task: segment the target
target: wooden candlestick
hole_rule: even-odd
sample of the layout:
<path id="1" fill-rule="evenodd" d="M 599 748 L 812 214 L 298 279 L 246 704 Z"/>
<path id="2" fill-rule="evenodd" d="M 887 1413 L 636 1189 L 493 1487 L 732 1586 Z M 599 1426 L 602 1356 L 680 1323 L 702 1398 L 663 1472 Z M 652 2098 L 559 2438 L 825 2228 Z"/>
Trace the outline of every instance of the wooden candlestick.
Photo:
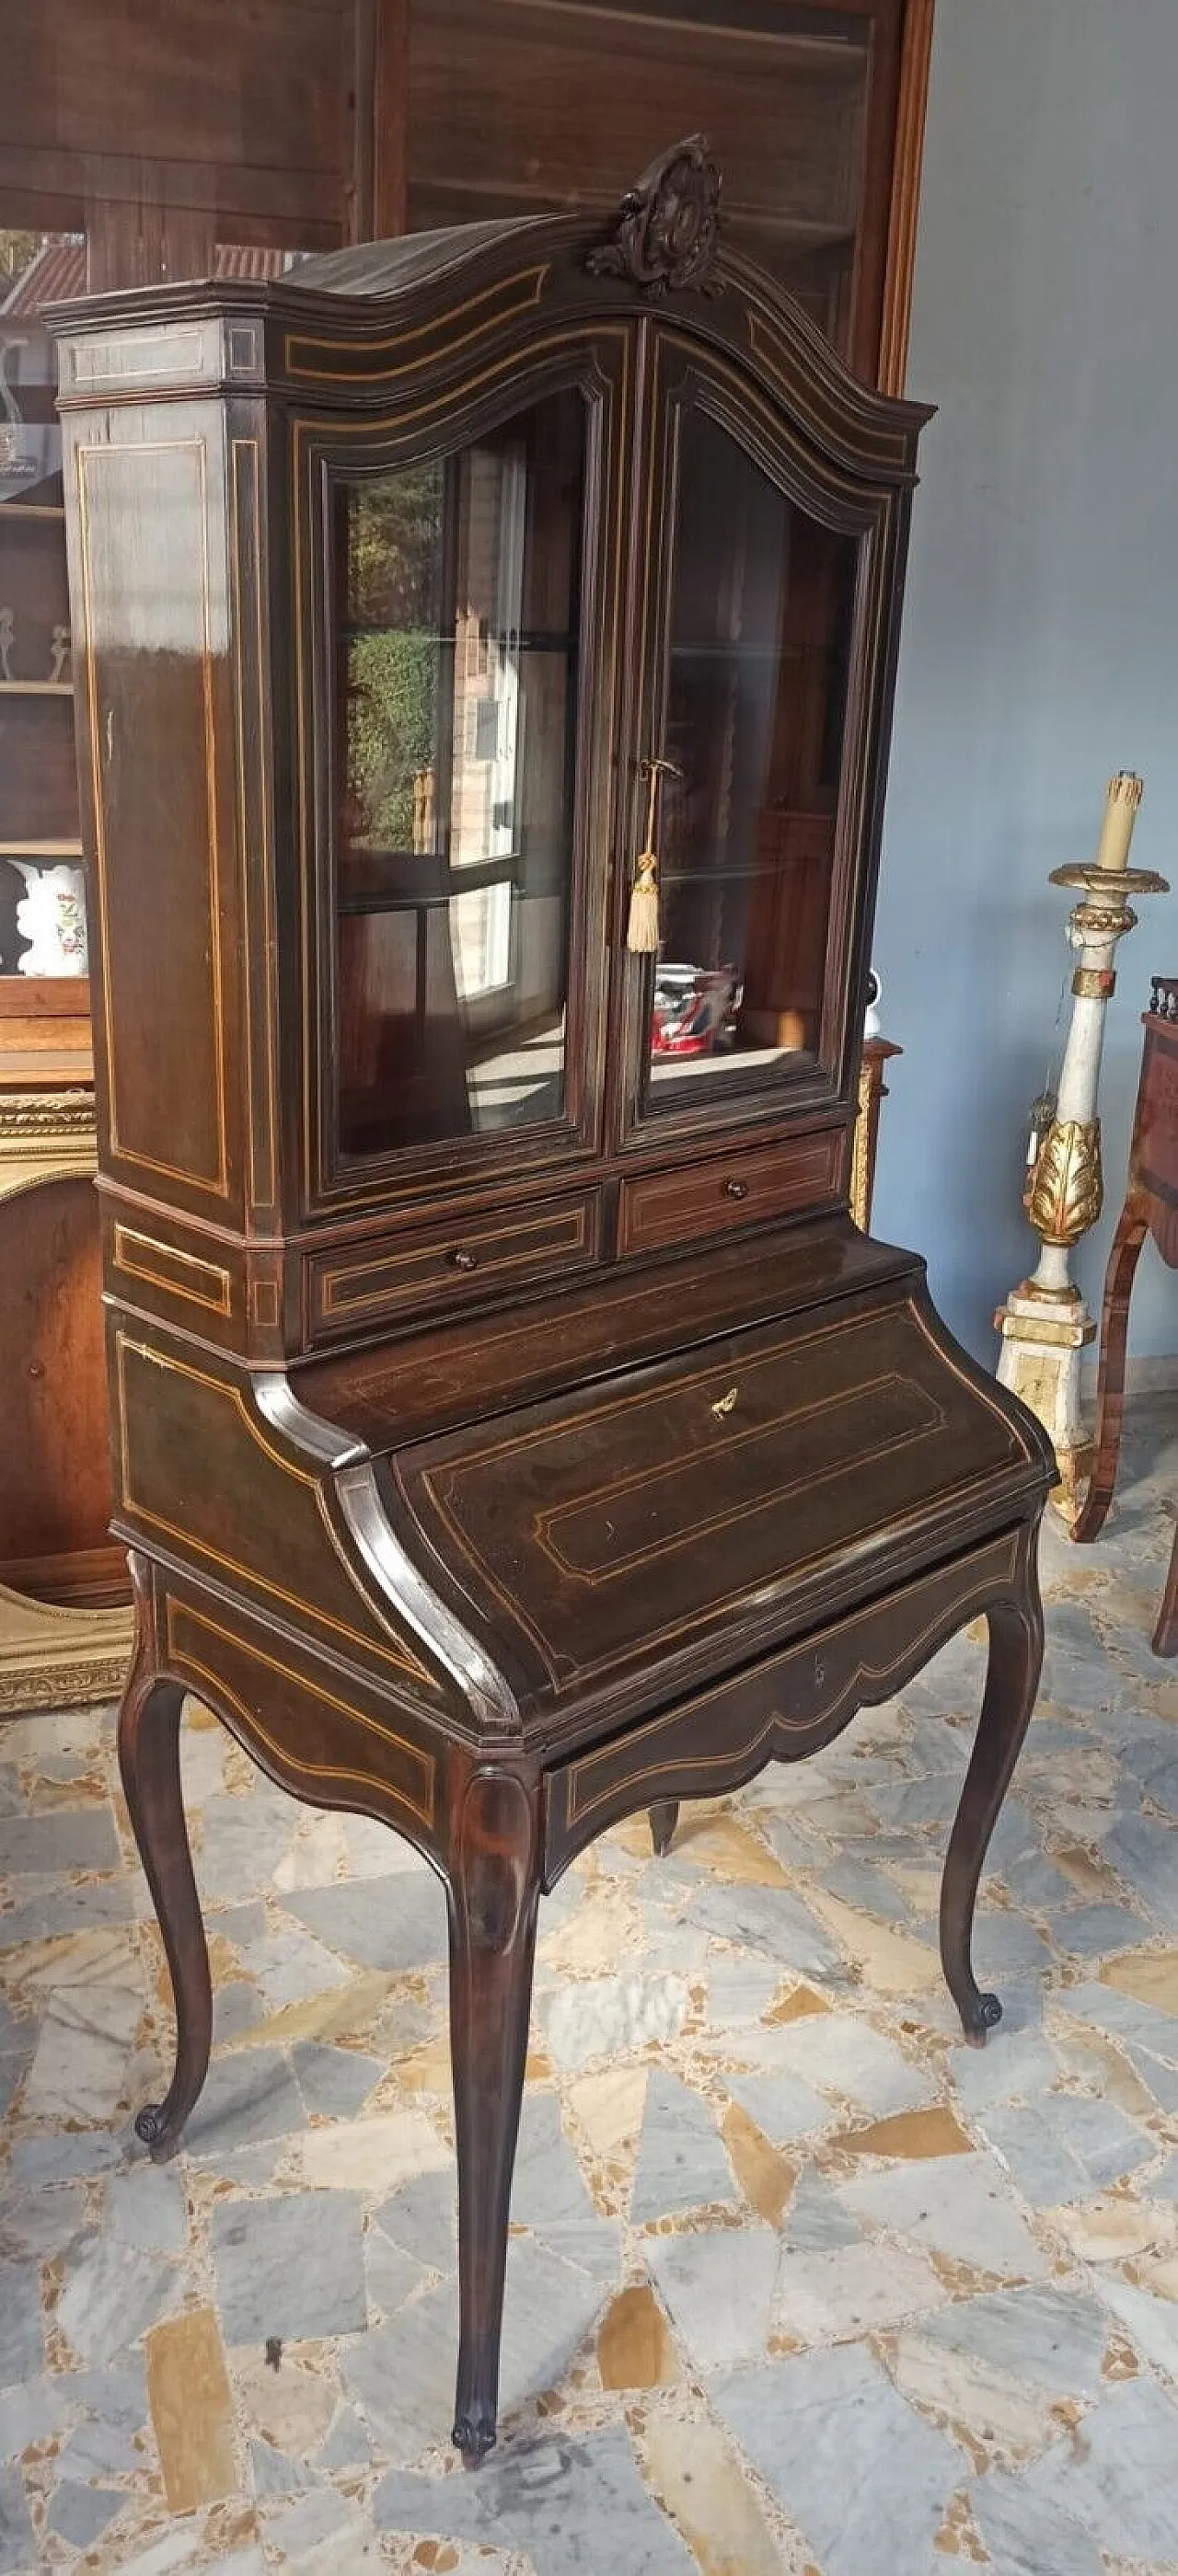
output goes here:
<path id="1" fill-rule="evenodd" d="M 1116 983 L 1113 961 L 1118 940 L 1137 923 L 1128 895 L 1169 890 L 1165 880 L 1151 871 L 1128 869 L 1128 849 L 1142 794 L 1142 781 L 1129 772 L 1110 781 L 1097 858 L 1092 863 L 1053 870 L 1050 883 L 1084 890 L 1069 919 L 1068 937 L 1079 958 L 1072 977 L 1073 1008 L 1053 1116 L 1039 1141 L 1023 1203 L 1042 1244 L 1035 1272 L 1016 1287 L 994 1316 L 1002 1340 L 997 1377 L 1029 1403 L 1052 1437 L 1061 1473 L 1053 1503 L 1069 1523 L 1077 1517 L 1093 1457 L 1080 1406 L 1080 1354 L 1097 1330 L 1069 1268 L 1074 1247 L 1101 1214 L 1103 1201 L 1098 1094 L 1105 1014 Z"/>

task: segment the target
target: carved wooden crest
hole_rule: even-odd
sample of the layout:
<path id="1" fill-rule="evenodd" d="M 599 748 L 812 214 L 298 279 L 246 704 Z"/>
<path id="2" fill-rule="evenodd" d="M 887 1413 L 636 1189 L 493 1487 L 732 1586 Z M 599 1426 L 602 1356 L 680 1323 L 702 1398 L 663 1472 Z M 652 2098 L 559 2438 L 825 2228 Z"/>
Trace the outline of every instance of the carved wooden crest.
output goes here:
<path id="1" fill-rule="evenodd" d="M 718 240 L 721 176 L 705 136 L 698 134 L 681 141 L 654 161 L 624 198 L 613 237 L 590 253 L 587 264 L 593 275 L 624 277 L 656 297 L 672 290 L 691 289 L 713 294 L 719 290 L 712 274 Z"/>

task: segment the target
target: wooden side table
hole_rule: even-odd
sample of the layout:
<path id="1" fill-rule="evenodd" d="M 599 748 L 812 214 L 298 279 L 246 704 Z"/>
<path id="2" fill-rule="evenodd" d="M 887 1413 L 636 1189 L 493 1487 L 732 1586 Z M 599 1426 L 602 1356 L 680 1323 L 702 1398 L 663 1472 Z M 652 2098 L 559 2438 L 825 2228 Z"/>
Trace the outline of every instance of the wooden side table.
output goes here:
<path id="1" fill-rule="evenodd" d="M 1092 1541 L 1102 1527 L 1115 1487 L 1124 1409 L 1125 1362 L 1130 1295 L 1145 1236 L 1151 1233 L 1168 1268 L 1178 1268 L 1178 978 L 1153 977 L 1150 1008 L 1142 1017 L 1145 1035 L 1125 1200 L 1112 1242 L 1104 1283 L 1097 1399 L 1095 1467 L 1084 1505 L 1070 1535 L 1078 1544 Z M 1160 1657 L 1178 1653 L 1178 1536 L 1177 1532 L 1152 1647 Z"/>

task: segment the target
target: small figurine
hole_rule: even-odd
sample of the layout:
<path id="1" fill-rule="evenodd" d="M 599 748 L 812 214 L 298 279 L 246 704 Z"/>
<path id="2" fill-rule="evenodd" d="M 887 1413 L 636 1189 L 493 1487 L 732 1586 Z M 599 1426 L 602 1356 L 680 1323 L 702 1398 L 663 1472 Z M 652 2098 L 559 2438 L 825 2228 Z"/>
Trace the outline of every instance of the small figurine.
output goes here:
<path id="1" fill-rule="evenodd" d="M 11 685 L 14 679 L 10 658 L 14 640 L 14 613 L 10 607 L 0 607 L 0 680 Z"/>
<path id="2" fill-rule="evenodd" d="M 67 685 L 63 680 L 63 670 L 69 659 L 71 651 L 71 639 L 69 627 L 63 624 L 53 626 L 51 644 L 51 664 L 50 681 L 53 686 Z"/>

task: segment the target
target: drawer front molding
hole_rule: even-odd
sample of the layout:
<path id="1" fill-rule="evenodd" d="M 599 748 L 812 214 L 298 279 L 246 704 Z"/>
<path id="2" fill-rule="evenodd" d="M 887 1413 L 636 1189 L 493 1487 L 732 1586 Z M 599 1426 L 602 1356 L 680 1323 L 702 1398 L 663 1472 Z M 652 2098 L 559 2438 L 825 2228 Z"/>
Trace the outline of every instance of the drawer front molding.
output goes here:
<path id="1" fill-rule="evenodd" d="M 594 1189 L 560 1202 L 545 1202 L 500 1216 L 456 1217 L 450 1226 L 433 1226 L 425 1233 L 309 1256 L 304 1264 L 310 1335 L 314 1341 L 378 1321 L 472 1303 L 490 1293 L 586 1268 L 596 1258 L 600 1239 L 600 1193 Z"/>
<path id="2" fill-rule="evenodd" d="M 844 1148 L 842 1128 L 767 1147 L 756 1146 L 621 1182 L 617 1244 L 622 1255 L 653 1252 L 747 1227 L 826 1202 L 837 1194 Z"/>

